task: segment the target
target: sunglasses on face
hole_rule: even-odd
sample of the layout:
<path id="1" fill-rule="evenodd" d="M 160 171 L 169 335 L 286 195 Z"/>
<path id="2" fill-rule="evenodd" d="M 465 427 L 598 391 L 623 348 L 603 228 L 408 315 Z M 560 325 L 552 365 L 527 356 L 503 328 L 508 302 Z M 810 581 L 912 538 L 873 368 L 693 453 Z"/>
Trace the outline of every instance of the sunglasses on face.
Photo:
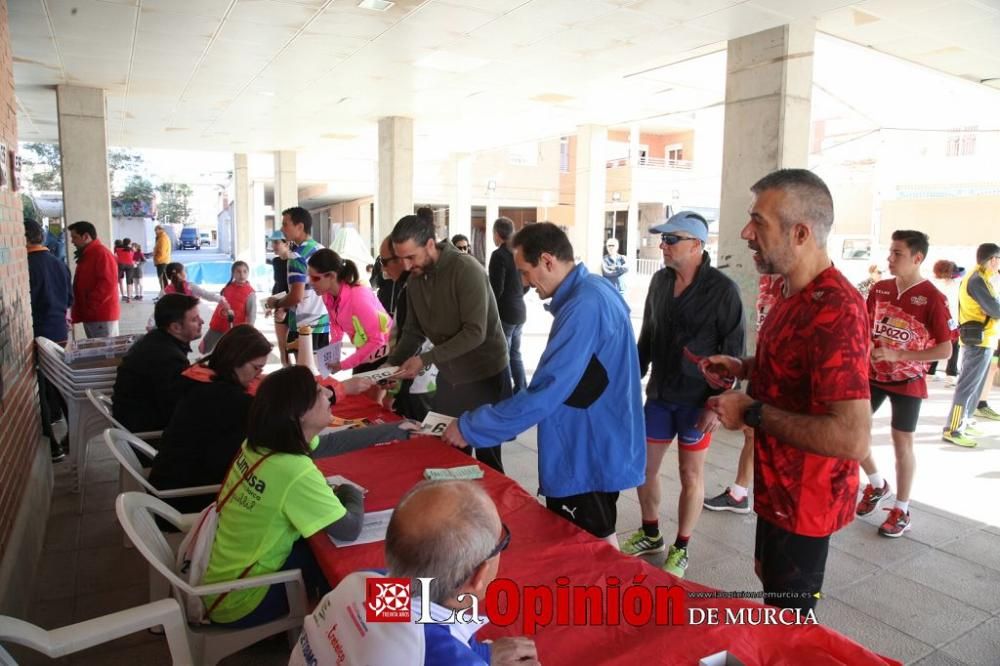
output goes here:
<path id="1" fill-rule="evenodd" d="M 691 241 L 698 240 L 697 238 L 689 237 L 684 237 L 669 233 L 661 234 L 661 242 L 667 245 L 672 246 L 677 244 L 683 241 Z"/>
<path id="2" fill-rule="evenodd" d="M 455 248 L 462 252 L 468 252 L 469 250 L 469 246 L 467 245 L 456 245 Z"/>
<path id="3" fill-rule="evenodd" d="M 329 273 L 324 273 L 322 274 L 309 274 L 308 277 L 311 282 L 317 282 L 331 274 Z"/>
<path id="4" fill-rule="evenodd" d="M 379 256 L 380 262 L 381 260 L 382 265 L 387 265 L 393 262 L 398 260 L 398 257 L 392 256 L 394 257 L 385 257 Z"/>

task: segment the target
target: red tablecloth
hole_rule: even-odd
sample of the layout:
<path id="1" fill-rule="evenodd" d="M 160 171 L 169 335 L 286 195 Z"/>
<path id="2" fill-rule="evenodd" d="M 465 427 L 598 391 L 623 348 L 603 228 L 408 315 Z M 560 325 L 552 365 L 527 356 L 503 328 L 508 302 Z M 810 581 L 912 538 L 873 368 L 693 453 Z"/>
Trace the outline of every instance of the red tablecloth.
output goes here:
<path id="1" fill-rule="evenodd" d="M 819 625 L 763 626 L 725 624 L 711 625 L 660 626 L 653 624 L 635 627 L 623 622 L 620 626 L 549 626 L 540 628 L 535 636 L 541 662 L 549 666 L 561 664 L 626 664 L 645 663 L 696 664 L 699 658 L 727 649 L 745 664 L 892 664 L 896 662 L 882 658 L 839 633 Z M 606 577 L 613 574 L 623 581 L 622 590 L 636 575 L 645 575 L 644 586 L 679 584 L 688 591 L 704 591 L 712 589 L 676 578 L 638 558 L 626 556 L 548 511 L 512 480 L 480 464 L 485 474 L 481 484 L 494 500 L 502 518 L 512 533 L 512 542 L 501 558 L 498 577 L 509 577 L 521 585 L 545 585 L 556 588 L 556 577 L 568 576 L 571 585 L 605 585 Z M 317 461 L 324 474 L 341 474 L 369 489 L 365 502 L 367 512 L 393 508 L 403 493 L 421 479 L 425 468 L 475 464 L 475 460 L 433 438 L 423 437 Z M 354 570 L 384 568 L 383 542 L 337 549 L 322 532 L 309 542 L 332 586 Z M 761 606 L 744 600 L 688 598 L 687 608 L 736 608 Z M 520 619 L 509 627 L 489 626 L 479 633 L 484 639 L 520 634 Z M 373 414 L 373 405 L 369 402 L 368 417 Z"/>

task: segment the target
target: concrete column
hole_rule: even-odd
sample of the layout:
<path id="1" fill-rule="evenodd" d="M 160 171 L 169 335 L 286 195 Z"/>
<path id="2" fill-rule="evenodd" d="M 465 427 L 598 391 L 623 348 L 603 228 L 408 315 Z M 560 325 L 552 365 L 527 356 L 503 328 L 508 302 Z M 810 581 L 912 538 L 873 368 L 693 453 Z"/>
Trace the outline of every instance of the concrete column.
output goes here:
<path id="1" fill-rule="evenodd" d="M 491 235 L 492 233 L 492 225 L 499 216 L 500 218 L 500 208 L 499 201 L 492 197 L 495 196 L 491 194 L 486 204 L 485 222 L 486 228 Z"/>
<path id="2" fill-rule="evenodd" d="M 604 240 L 605 211 L 606 203 L 606 160 L 607 128 L 602 126 L 585 125 L 578 128 L 577 137 L 575 205 L 575 215 L 574 232 L 572 240 L 576 255 L 594 272 L 599 272 Z"/>
<path id="3" fill-rule="evenodd" d="M 271 229 L 268 228 L 266 222 L 266 206 L 265 202 L 266 196 L 266 186 L 264 182 L 255 180 L 251 185 L 252 193 L 252 201 L 250 211 L 251 220 L 258 221 L 264 227 L 265 233 L 270 233 Z M 280 215 L 275 221 L 274 228 L 280 229 Z"/>
<path id="4" fill-rule="evenodd" d="M 385 117 L 378 120 L 378 155 L 377 176 L 378 188 L 375 200 L 375 211 L 378 223 L 377 229 L 379 238 L 383 238 L 390 233 L 399 218 L 413 213 L 413 119 L 402 117 Z"/>
<path id="5" fill-rule="evenodd" d="M 276 226 L 280 225 L 281 211 L 298 205 L 298 193 L 295 151 L 274 151 L 274 211 Z M 262 208 L 259 214 L 263 220 Z M 259 213 L 255 212 L 255 216 Z"/>
<path id="6" fill-rule="evenodd" d="M 796 23 L 767 30 L 730 41 L 728 47 L 718 264 L 740 287 L 746 314 L 749 347 L 753 347 L 757 338 L 753 323 L 759 276 L 745 242 L 740 237 L 752 196 L 748 188 L 760 178 L 777 169 L 807 167 L 815 26 L 811 23 Z"/>
<path id="7" fill-rule="evenodd" d="M 255 216 L 251 209 L 251 188 L 249 180 L 247 154 L 234 154 L 234 208 L 235 246 L 234 251 L 236 259 L 247 261 L 252 268 L 264 263 L 264 231 L 263 218 Z"/>
<path id="8" fill-rule="evenodd" d="M 630 273 L 635 276 L 636 270 L 636 260 L 640 246 L 641 234 L 639 228 L 639 216 L 638 207 L 639 203 L 635 186 L 636 174 L 634 170 L 639 166 L 640 134 L 640 127 L 634 123 L 630 128 L 629 147 L 629 161 L 630 173 L 629 194 L 627 216 L 627 246 L 621 246 L 620 251 L 626 256 Z"/>
<path id="9" fill-rule="evenodd" d="M 105 91 L 101 89 L 58 84 L 56 88 L 59 138 L 65 218 L 67 225 L 84 219 L 95 225 L 99 239 L 110 248 L 113 242 L 107 156 L 106 109 Z M 67 255 L 73 256 L 72 247 Z"/>
<path id="10" fill-rule="evenodd" d="M 472 162 L 472 156 L 466 153 L 453 155 L 455 183 L 449 206 L 449 235 L 462 234 L 471 239 Z M 490 227 L 491 221 L 487 221 L 487 231 Z"/>

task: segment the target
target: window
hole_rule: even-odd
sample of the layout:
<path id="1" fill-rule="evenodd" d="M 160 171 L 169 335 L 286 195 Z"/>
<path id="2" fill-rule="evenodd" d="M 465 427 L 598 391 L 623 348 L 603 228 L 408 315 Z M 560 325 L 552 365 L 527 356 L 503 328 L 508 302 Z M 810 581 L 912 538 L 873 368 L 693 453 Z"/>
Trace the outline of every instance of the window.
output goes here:
<path id="1" fill-rule="evenodd" d="M 975 154 L 975 149 L 978 126 L 968 126 L 970 127 L 956 128 L 948 137 L 946 147 L 946 156 L 952 157 L 959 156 L 969 156 Z"/>
<path id="2" fill-rule="evenodd" d="M 532 166 L 536 166 L 538 159 L 538 148 L 536 142 L 526 142 L 528 143 L 519 144 L 508 148 L 508 162 L 513 165 Z"/>
<path id="3" fill-rule="evenodd" d="M 560 173 L 569 173 L 570 152 L 569 149 L 569 137 L 565 136 L 560 138 Z"/>

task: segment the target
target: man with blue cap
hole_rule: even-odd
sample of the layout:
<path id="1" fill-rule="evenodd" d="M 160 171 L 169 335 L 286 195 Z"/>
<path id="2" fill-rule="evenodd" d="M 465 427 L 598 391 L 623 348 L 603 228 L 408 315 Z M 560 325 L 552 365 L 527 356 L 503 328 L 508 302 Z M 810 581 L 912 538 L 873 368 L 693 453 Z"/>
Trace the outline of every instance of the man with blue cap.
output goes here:
<path id="1" fill-rule="evenodd" d="M 709 384 L 699 369 L 699 358 L 719 354 L 742 355 L 745 342 L 743 310 L 739 290 L 733 281 L 711 265 L 705 246 L 708 239 L 708 222 L 698 213 L 683 210 L 649 231 L 660 234 L 665 267 L 651 277 L 638 344 L 640 374 L 652 371 L 646 390 L 645 418 L 646 430 L 646 459 L 645 482 L 637 488 L 643 525 L 621 545 L 624 553 L 639 555 L 663 552 L 666 544 L 659 531 L 658 514 L 661 496 L 659 469 L 667 447 L 676 437 L 681 485 L 678 510 L 678 533 L 664 564 L 664 570 L 683 578 L 688 562 L 688 542 L 702 510 L 704 491 L 704 462 L 712 433 L 718 425 L 718 416 L 705 406 L 708 398 L 723 391 Z"/>

